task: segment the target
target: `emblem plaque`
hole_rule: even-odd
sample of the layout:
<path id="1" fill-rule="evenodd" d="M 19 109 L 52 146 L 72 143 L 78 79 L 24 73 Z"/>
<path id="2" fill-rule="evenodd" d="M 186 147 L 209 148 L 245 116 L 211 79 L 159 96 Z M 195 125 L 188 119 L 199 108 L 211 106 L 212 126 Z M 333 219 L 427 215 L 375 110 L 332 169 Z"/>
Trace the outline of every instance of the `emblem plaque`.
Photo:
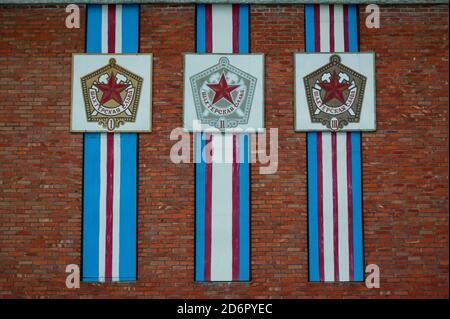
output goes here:
<path id="1" fill-rule="evenodd" d="M 202 122 L 220 129 L 233 128 L 240 124 L 247 124 L 251 107 L 257 79 L 253 76 L 231 65 L 226 57 L 219 58 L 219 63 L 195 75 L 190 78 L 195 104 L 198 119 Z"/>
<path id="2" fill-rule="evenodd" d="M 148 54 L 73 54 L 72 88 L 71 130 L 75 132 L 151 132 L 151 74 L 152 56 Z"/>
<path id="3" fill-rule="evenodd" d="M 257 130 L 263 127 L 263 55 L 219 55 L 215 54 L 199 55 L 190 54 L 185 56 L 185 93 L 184 110 L 185 128 L 192 131 L 200 131 L 212 128 L 222 131 L 244 128 L 253 128 Z M 196 129 L 192 121 L 197 121 L 200 126 Z"/>
<path id="4" fill-rule="evenodd" d="M 116 60 L 111 57 L 109 64 L 81 78 L 84 99 L 87 119 L 90 122 L 95 122 L 111 131 L 127 122 L 135 122 L 143 79 L 139 76 L 116 64 Z"/>
<path id="5" fill-rule="evenodd" d="M 361 107 L 364 96 L 364 92 L 366 81 L 366 77 L 340 63 L 342 59 L 337 55 L 330 56 L 330 63 L 304 77 L 304 81 L 309 110 L 312 122 L 319 123 L 332 130 L 336 130 L 341 129 L 350 122 L 359 122 Z"/>
<path id="6" fill-rule="evenodd" d="M 375 130 L 374 63 L 373 54 L 349 54 L 345 53 L 327 54 L 320 53 L 316 54 L 296 54 L 296 130 L 314 131 L 367 130 Z"/>

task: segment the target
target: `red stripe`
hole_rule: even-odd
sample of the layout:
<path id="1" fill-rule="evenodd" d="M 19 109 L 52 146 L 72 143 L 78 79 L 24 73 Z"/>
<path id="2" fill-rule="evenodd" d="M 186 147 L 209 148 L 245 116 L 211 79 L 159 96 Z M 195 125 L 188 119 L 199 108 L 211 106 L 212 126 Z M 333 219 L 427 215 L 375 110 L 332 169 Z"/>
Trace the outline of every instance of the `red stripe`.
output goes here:
<path id="1" fill-rule="evenodd" d="M 329 16 L 330 24 L 329 28 L 330 36 L 330 52 L 334 52 L 335 48 L 335 44 L 334 27 L 334 5 L 330 4 L 332 5 L 329 5 Z"/>
<path id="2" fill-rule="evenodd" d="M 318 4 L 314 5 L 314 27 L 315 33 L 314 31 L 315 37 L 315 50 L 316 52 L 320 52 L 321 51 L 320 42 L 320 5 L 316 5 Z"/>
<path id="3" fill-rule="evenodd" d="M 107 133 L 107 159 L 106 168 L 107 172 L 106 189 L 106 221 L 105 230 L 106 234 L 105 245 L 105 281 L 111 281 L 112 277 L 112 254 L 113 246 L 112 248 L 113 238 L 113 215 L 114 179 L 114 133 Z M 116 17 L 116 5 L 108 5 L 108 50 L 107 48 L 108 53 L 115 53 L 115 39 Z"/>
<path id="4" fill-rule="evenodd" d="M 205 281 L 211 281 L 211 244 L 212 236 L 211 232 L 212 230 L 212 158 L 210 148 L 213 144 L 209 145 L 212 141 L 212 133 L 207 140 L 206 145 L 206 149 L 207 151 L 205 155 L 206 166 L 205 197 L 205 248 L 204 271 L 204 277 Z"/>
<path id="5" fill-rule="evenodd" d="M 207 4 L 206 3 L 205 8 L 206 14 L 205 12 L 206 20 L 205 24 L 206 26 L 205 34 L 206 40 L 206 53 L 212 53 L 212 6 L 211 4 Z"/>
<path id="6" fill-rule="evenodd" d="M 116 5 L 112 4 L 108 6 L 108 53 L 115 53 L 115 41 L 116 17 Z"/>
<path id="7" fill-rule="evenodd" d="M 344 28 L 344 51 L 347 52 L 349 51 L 349 43 L 348 24 L 348 6 L 344 4 L 343 9 Z"/>
<path id="8" fill-rule="evenodd" d="M 331 132 L 332 144 L 332 178 L 333 200 L 333 240 L 334 250 L 333 248 L 334 254 L 334 280 L 339 282 L 339 256 L 338 237 L 339 233 L 338 222 L 338 194 L 337 171 L 337 137 L 336 132 Z"/>
<path id="9" fill-rule="evenodd" d="M 239 236 L 240 232 L 240 226 L 239 222 L 240 212 L 240 176 L 239 153 L 239 148 L 238 135 L 233 135 L 233 157 L 232 180 L 232 278 L 235 282 L 239 280 L 240 246 L 240 240 Z"/>
<path id="10" fill-rule="evenodd" d="M 352 187 L 352 154 L 351 133 L 347 132 L 346 140 L 346 144 L 347 178 L 348 216 L 348 233 L 349 255 L 349 277 L 350 281 L 354 281 L 354 258 L 353 235 L 353 210 Z"/>
<path id="11" fill-rule="evenodd" d="M 107 133 L 107 159 L 106 168 L 107 172 L 106 189 L 106 233 L 105 256 L 105 280 L 110 281 L 112 277 L 112 260 L 113 224 L 113 208 L 114 180 L 114 133 Z"/>
<path id="12" fill-rule="evenodd" d="M 317 136 L 317 152 L 318 186 L 318 229 L 319 251 L 319 271 L 320 281 L 324 281 L 324 248 L 323 227 L 324 227 L 323 222 L 323 175 L 322 166 L 323 168 L 322 161 L 322 133 L 318 131 Z"/>
<path id="13" fill-rule="evenodd" d="M 239 53 L 239 4 L 233 4 L 232 6 L 233 34 L 233 53 Z"/>

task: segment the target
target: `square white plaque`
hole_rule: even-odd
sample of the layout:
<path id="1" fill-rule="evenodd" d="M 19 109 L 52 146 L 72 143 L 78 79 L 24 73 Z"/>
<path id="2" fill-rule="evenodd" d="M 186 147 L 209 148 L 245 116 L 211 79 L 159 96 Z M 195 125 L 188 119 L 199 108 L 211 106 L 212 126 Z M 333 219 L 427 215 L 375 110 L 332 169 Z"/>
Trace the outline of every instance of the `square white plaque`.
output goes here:
<path id="1" fill-rule="evenodd" d="M 297 53 L 295 57 L 295 131 L 376 131 L 375 80 L 375 59 L 373 53 Z"/>
<path id="2" fill-rule="evenodd" d="M 71 131 L 76 132 L 151 132 L 152 62 L 152 54 L 74 54 L 72 60 L 72 96 L 71 119 Z"/>
<path id="3" fill-rule="evenodd" d="M 228 132 L 237 131 L 262 131 L 264 127 L 264 54 L 231 55 L 221 54 L 186 54 L 184 64 L 184 126 L 185 130 L 194 132 L 219 130 Z"/>

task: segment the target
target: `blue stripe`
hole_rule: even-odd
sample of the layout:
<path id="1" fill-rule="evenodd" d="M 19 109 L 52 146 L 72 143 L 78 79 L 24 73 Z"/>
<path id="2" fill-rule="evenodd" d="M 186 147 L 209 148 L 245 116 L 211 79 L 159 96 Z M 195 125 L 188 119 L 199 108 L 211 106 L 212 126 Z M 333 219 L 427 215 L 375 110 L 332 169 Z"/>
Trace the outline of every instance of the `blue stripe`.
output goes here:
<path id="1" fill-rule="evenodd" d="M 351 132 L 352 148 L 352 174 L 353 208 L 353 227 L 354 249 L 354 281 L 363 281 L 363 236 L 362 231 L 363 227 L 362 222 L 362 196 L 361 173 L 361 132 Z"/>
<path id="2" fill-rule="evenodd" d="M 87 5 L 87 28 L 86 51 L 88 53 L 101 53 L 101 36 L 102 24 L 101 26 L 102 18 L 102 5 Z"/>
<path id="3" fill-rule="evenodd" d="M 197 7 L 197 33 L 196 37 L 197 53 L 205 53 L 206 51 L 206 24 L 205 26 L 206 20 L 205 5 L 203 4 L 198 4 Z"/>
<path id="4" fill-rule="evenodd" d="M 202 137 L 202 133 L 195 134 L 196 138 L 196 208 L 196 270 L 195 281 L 204 281 L 204 261 L 205 239 L 205 189 L 206 169 L 206 165 L 202 155 L 202 151 L 206 145 L 206 141 Z"/>
<path id="5" fill-rule="evenodd" d="M 122 53 L 138 53 L 139 39 L 139 5 L 134 5 L 122 5 Z"/>
<path id="6" fill-rule="evenodd" d="M 207 142 L 203 138 L 203 133 L 195 133 L 196 143 L 196 199 L 196 254 L 195 281 L 204 281 L 204 268 L 205 236 L 204 229 L 205 231 L 205 189 L 206 169 L 206 165 L 203 159 L 202 152 Z M 197 10 L 197 30 L 196 39 L 197 53 L 206 53 L 206 19 L 205 4 L 199 4 L 196 6 Z"/>
<path id="7" fill-rule="evenodd" d="M 349 52 L 358 52 L 359 48 L 358 47 L 358 29 L 357 22 L 358 24 L 357 15 L 357 5 L 348 5 L 348 23 L 349 45 Z"/>
<path id="8" fill-rule="evenodd" d="M 100 133 L 84 133 L 84 175 L 83 204 L 83 281 L 88 282 L 94 282 L 99 280 L 99 216 L 100 194 Z M 101 5 L 87 5 L 87 26 L 86 53 L 101 53 L 101 24 L 102 10 Z"/>
<path id="9" fill-rule="evenodd" d="M 240 6 L 239 4 L 239 53 L 241 53 L 245 54 L 249 53 L 249 5 L 245 4 L 241 4 Z"/>
<path id="10" fill-rule="evenodd" d="M 246 134 L 240 136 L 240 151 L 245 153 L 240 157 L 244 160 L 240 164 L 240 217 L 240 265 L 239 280 L 246 281 L 250 280 L 250 225 L 249 221 L 250 217 L 250 188 L 249 181 L 250 183 L 249 156 L 249 136 Z"/>
<path id="11" fill-rule="evenodd" d="M 90 133 L 84 135 L 84 180 L 83 203 L 83 281 L 98 281 L 99 273 L 99 216 L 100 194 L 100 133 Z"/>
<path id="12" fill-rule="evenodd" d="M 305 28 L 306 48 L 306 52 L 314 52 L 315 50 L 315 38 L 314 17 L 314 5 L 312 4 L 308 4 L 306 5 L 305 6 Z"/>
<path id="13" fill-rule="evenodd" d="M 309 281 L 320 281 L 319 266 L 319 258 L 318 219 L 318 195 L 317 191 L 318 187 L 317 164 L 317 133 L 311 133 L 307 133 L 307 144 L 308 166 L 308 221 L 309 229 L 308 227 L 309 239 Z"/>
<path id="14" fill-rule="evenodd" d="M 364 281 L 363 251 L 363 242 L 362 207 L 362 187 L 361 183 L 362 179 L 361 172 L 361 132 L 351 132 L 352 146 L 352 174 L 353 208 L 353 227 L 354 249 L 354 281 Z M 357 5 L 348 5 L 348 23 L 349 45 L 349 52 L 358 52 L 358 34 Z"/>
<path id="15" fill-rule="evenodd" d="M 137 134 L 133 133 L 121 133 L 120 136 L 120 213 L 119 238 L 120 244 L 119 257 L 119 281 L 132 281 L 136 280 L 136 234 L 137 212 Z"/>
<path id="16" fill-rule="evenodd" d="M 137 248 L 136 244 L 137 230 L 136 232 L 137 222 L 137 144 L 138 134 L 134 133 L 120 133 L 121 154 L 120 199 L 120 215 L 119 236 L 120 240 L 119 261 L 119 281 L 136 281 L 136 262 L 137 258 L 136 253 Z M 122 53 L 138 53 L 139 38 L 139 5 L 122 5 Z"/>
<path id="17" fill-rule="evenodd" d="M 320 281 L 319 264 L 318 215 L 318 197 L 317 190 L 318 184 L 317 177 L 317 133 L 313 132 L 307 132 L 307 139 L 308 165 L 308 228 L 309 242 L 308 246 L 309 252 L 309 280 L 312 282 Z M 305 5 L 305 26 L 306 52 L 315 52 L 315 36 L 314 13 L 314 5 L 310 4 Z"/>
<path id="18" fill-rule="evenodd" d="M 250 186 L 249 155 L 248 157 L 249 147 L 249 136 L 245 134 L 240 134 L 240 149 L 243 154 L 242 159 L 244 160 L 240 164 L 240 213 L 239 230 L 240 228 L 239 241 L 240 245 L 239 250 L 240 252 L 239 279 L 243 281 L 250 281 L 250 225 L 249 220 L 250 216 Z M 244 54 L 249 53 L 249 5 L 245 4 L 241 4 L 239 7 L 239 53 Z"/>

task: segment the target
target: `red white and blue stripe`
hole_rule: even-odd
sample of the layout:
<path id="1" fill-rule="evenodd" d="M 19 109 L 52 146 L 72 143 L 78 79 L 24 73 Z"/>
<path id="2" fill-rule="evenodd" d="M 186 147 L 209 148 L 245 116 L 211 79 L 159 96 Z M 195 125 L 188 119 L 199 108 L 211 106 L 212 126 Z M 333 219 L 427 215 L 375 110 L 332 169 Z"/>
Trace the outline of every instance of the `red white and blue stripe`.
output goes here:
<path id="1" fill-rule="evenodd" d="M 309 279 L 314 282 L 319 281 L 337 282 L 354 281 L 363 281 L 363 250 L 361 172 L 361 132 L 311 132 L 307 134 L 308 167 L 308 212 L 309 246 Z M 306 25 L 306 52 L 358 52 L 358 13 L 356 5 L 305 5 Z"/>
<path id="2" fill-rule="evenodd" d="M 137 201 L 137 133 L 84 133 L 84 178 L 83 201 L 83 238 L 82 279 L 86 282 L 131 281 L 136 280 L 136 223 Z M 87 5 L 87 38 L 86 49 L 87 53 L 138 53 L 139 8 L 137 5 Z"/>
<path id="3" fill-rule="evenodd" d="M 196 265 L 195 277 L 196 281 L 250 281 L 250 193 L 249 135 L 245 134 L 225 134 L 195 133 L 196 147 L 195 153 L 196 159 Z M 249 53 L 249 5 L 208 4 L 206 5 L 197 5 L 197 53 Z"/>

